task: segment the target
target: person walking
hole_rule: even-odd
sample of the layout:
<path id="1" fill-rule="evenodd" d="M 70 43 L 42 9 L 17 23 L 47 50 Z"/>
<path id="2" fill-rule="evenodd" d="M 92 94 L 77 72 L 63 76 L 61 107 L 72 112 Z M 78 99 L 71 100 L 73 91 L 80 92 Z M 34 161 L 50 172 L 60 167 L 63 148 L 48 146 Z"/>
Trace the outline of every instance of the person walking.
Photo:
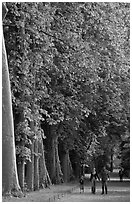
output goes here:
<path id="1" fill-rule="evenodd" d="M 82 174 L 79 180 L 80 186 L 80 194 L 82 190 L 84 193 L 84 176 Z"/>
<path id="2" fill-rule="evenodd" d="M 95 168 L 93 168 L 93 171 L 91 173 L 90 180 L 92 184 L 91 189 L 92 193 L 95 194 L 96 192 L 96 183 L 97 177 L 99 181 L 100 179 L 97 173 Z"/>
<path id="3" fill-rule="evenodd" d="M 110 181 L 110 178 L 108 170 L 104 167 L 103 166 L 103 170 L 102 168 L 100 175 L 102 184 L 102 193 L 100 194 L 104 194 L 104 190 L 107 195 L 108 192 L 107 187 L 107 183 L 108 177 Z"/>

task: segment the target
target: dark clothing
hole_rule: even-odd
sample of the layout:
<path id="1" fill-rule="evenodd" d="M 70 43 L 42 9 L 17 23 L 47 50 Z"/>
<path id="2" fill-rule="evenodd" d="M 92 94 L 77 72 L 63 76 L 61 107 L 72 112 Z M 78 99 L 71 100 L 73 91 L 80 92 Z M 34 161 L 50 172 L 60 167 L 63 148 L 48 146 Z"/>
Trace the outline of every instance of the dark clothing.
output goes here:
<path id="1" fill-rule="evenodd" d="M 102 194 L 104 194 L 104 189 L 106 194 L 107 194 L 107 181 L 102 181 Z"/>
<path id="2" fill-rule="evenodd" d="M 92 183 L 91 190 L 94 195 L 96 192 L 96 180 L 92 180 Z"/>
<path id="3" fill-rule="evenodd" d="M 82 189 L 83 193 L 84 191 L 84 178 L 82 176 L 79 181 L 80 185 L 80 194 Z"/>
<path id="4" fill-rule="evenodd" d="M 90 180 L 92 183 L 92 185 L 91 190 L 94 195 L 96 192 L 96 183 L 97 177 L 99 181 L 100 180 L 98 175 L 96 171 L 95 173 L 91 173 Z"/>
<path id="5" fill-rule="evenodd" d="M 107 181 L 109 177 L 109 172 L 106 170 L 102 170 L 100 174 L 101 180 L 103 181 Z"/>
<path id="6" fill-rule="evenodd" d="M 80 183 L 82 185 L 84 185 L 84 179 L 80 178 L 79 184 Z"/>
<path id="7" fill-rule="evenodd" d="M 107 181 L 109 177 L 109 172 L 105 169 L 103 169 L 100 174 L 100 175 L 102 182 L 102 193 L 103 195 L 105 190 L 106 195 L 108 191 L 107 190 Z"/>
<path id="8" fill-rule="evenodd" d="M 94 180 L 97 180 L 97 177 L 99 181 L 100 180 L 98 175 L 97 172 L 95 173 L 91 173 L 90 180 L 91 182 L 94 178 Z"/>

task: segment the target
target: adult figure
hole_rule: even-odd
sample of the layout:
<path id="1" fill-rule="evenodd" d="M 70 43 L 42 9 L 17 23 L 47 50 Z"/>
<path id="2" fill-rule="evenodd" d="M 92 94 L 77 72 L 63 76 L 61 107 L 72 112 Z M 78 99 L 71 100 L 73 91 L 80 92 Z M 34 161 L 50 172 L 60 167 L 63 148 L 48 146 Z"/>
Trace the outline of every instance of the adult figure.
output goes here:
<path id="1" fill-rule="evenodd" d="M 93 171 L 91 173 L 90 180 L 92 185 L 91 188 L 92 193 L 95 194 L 96 192 L 96 182 L 97 178 L 99 181 L 100 179 L 97 173 L 95 168 L 93 168 Z"/>
<path id="2" fill-rule="evenodd" d="M 103 167 L 100 173 L 101 180 L 102 184 L 102 194 L 104 194 L 104 190 L 107 195 L 108 192 L 107 187 L 107 183 L 108 177 L 110 179 L 109 175 L 109 171 L 104 167 Z"/>

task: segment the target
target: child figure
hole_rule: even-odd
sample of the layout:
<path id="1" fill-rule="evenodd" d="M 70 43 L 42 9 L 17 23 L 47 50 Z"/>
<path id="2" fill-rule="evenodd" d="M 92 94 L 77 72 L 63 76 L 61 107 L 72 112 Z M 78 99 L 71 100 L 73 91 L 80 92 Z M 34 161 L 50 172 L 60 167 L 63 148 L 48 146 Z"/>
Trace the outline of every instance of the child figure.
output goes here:
<path id="1" fill-rule="evenodd" d="M 84 177 L 83 174 L 80 178 L 79 182 L 80 184 L 80 194 L 82 189 L 83 193 L 84 191 Z"/>

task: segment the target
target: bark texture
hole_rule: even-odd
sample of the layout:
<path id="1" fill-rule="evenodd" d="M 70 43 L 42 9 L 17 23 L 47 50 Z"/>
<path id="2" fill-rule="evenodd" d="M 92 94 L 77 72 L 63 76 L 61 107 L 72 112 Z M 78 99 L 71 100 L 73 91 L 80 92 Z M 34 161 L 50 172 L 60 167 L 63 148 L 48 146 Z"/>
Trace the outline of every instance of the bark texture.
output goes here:
<path id="1" fill-rule="evenodd" d="M 19 183 L 22 190 L 23 191 L 24 191 L 25 183 L 25 164 L 24 160 L 20 162 L 20 164 L 19 162 L 17 166 L 18 172 Z"/>
<path id="2" fill-rule="evenodd" d="M 69 155 L 69 150 L 65 150 L 64 152 L 64 150 L 60 152 L 61 157 L 59 158 L 61 158 L 61 162 L 62 170 L 63 174 L 64 182 L 69 182 L 73 177 L 73 172 L 71 163 Z"/>
<path id="3" fill-rule="evenodd" d="M 26 182 L 28 190 L 33 191 L 34 189 L 34 141 L 32 141 L 32 143 L 29 148 L 30 148 L 31 152 L 31 162 L 29 161 L 27 162 L 26 169 Z"/>
<path id="4" fill-rule="evenodd" d="M 50 176 L 49 178 L 49 173 L 48 173 L 45 161 L 45 155 L 43 141 L 41 138 L 41 141 L 40 139 L 38 143 L 39 147 L 40 158 L 39 161 L 39 182 L 40 188 L 42 188 L 50 186 L 52 184 L 51 181 Z"/>
<path id="5" fill-rule="evenodd" d="M 33 191 L 34 191 L 34 177 L 35 179 L 34 175 L 34 171 L 35 171 L 34 167 L 35 163 L 34 165 L 35 161 L 35 156 L 34 152 L 35 148 L 35 140 L 36 139 L 32 138 L 32 144 L 29 145 L 29 146 L 31 153 L 31 161 L 28 161 L 27 163 L 26 178 L 26 182 L 28 190 Z M 30 126 L 32 132 L 35 132 L 34 123 L 34 121 L 31 121 Z M 34 115 L 34 106 L 32 103 L 32 112 Z"/>
<path id="6" fill-rule="evenodd" d="M 2 188 L 3 194 L 10 194 L 16 191 L 16 192 L 20 191 L 20 188 L 18 180 L 16 164 L 15 146 L 14 139 L 14 127 L 13 120 L 12 105 L 11 92 L 9 75 L 7 59 L 5 45 L 4 41 L 4 37 L 3 36 L 2 47 Z M 5 4 L 2 4 L 2 17 L 4 18 L 6 14 L 7 11 L 6 6 Z"/>
<path id="7" fill-rule="evenodd" d="M 36 139 L 34 145 L 34 190 L 38 190 L 39 188 L 39 161 L 38 146 L 38 139 Z"/>
<path id="8" fill-rule="evenodd" d="M 46 143 L 45 148 L 46 146 L 46 159 L 47 163 L 46 163 L 48 170 L 52 183 L 56 184 L 64 182 L 63 179 L 63 174 L 61 168 L 59 156 L 58 151 L 58 137 L 56 133 L 56 127 L 54 126 L 49 126 L 48 129 L 47 133 L 49 133 L 45 136 L 47 136 Z"/>

